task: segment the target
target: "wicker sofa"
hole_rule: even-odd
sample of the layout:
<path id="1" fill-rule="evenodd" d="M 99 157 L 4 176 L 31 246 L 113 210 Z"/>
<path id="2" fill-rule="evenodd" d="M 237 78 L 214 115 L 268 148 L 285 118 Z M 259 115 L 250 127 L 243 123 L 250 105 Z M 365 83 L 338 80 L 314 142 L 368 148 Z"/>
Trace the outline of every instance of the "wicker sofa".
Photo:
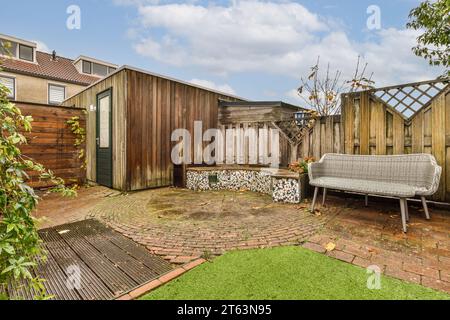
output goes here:
<path id="1" fill-rule="evenodd" d="M 427 220 L 430 218 L 425 197 L 433 194 L 438 190 L 442 168 L 438 166 L 434 157 L 428 154 L 418 154 L 383 156 L 359 155 L 325 154 L 320 161 L 309 165 L 309 172 L 310 184 L 315 187 L 314 196 L 311 209 L 314 213 L 319 188 L 324 188 L 323 197 L 323 203 L 325 202 L 327 189 L 339 190 L 366 195 L 366 206 L 368 202 L 368 196 L 371 195 L 400 198 L 400 203 L 403 231 L 407 233 L 407 223 L 409 219 L 407 199 L 417 196 L 421 198 Z"/>

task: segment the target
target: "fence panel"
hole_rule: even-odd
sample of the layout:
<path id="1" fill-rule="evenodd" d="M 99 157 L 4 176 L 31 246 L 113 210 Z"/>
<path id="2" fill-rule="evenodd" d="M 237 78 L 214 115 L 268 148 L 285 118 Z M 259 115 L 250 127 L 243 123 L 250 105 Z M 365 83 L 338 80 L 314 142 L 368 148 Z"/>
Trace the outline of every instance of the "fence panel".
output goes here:
<path id="1" fill-rule="evenodd" d="M 25 156 L 29 157 L 41 164 L 46 168 L 54 172 L 56 176 L 63 178 L 68 183 L 82 183 L 85 179 L 85 170 L 81 168 L 84 160 L 79 159 L 79 150 L 74 145 L 76 137 L 71 131 L 69 125 L 65 122 L 73 117 L 77 116 L 81 119 L 80 124 L 85 127 L 85 119 L 82 110 L 64 107 L 32 104 L 17 103 L 23 114 L 32 116 L 34 120 L 32 123 L 32 132 L 26 134 L 28 144 L 22 146 L 21 150 Z M 30 172 L 31 184 L 34 187 L 47 187 L 51 186 L 48 181 L 39 181 L 38 177 L 36 173 Z"/>
<path id="2" fill-rule="evenodd" d="M 394 110 L 368 92 L 364 92 L 342 95 L 342 114 L 338 116 L 324 117 L 318 120 L 309 133 L 305 134 L 299 147 L 300 156 L 313 156 L 318 159 L 324 154 L 330 152 L 353 154 L 364 154 L 383 155 L 419 153 L 429 153 L 434 155 L 438 163 L 443 169 L 440 189 L 431 199 L 438 201 L 450 202 L 450 88 L 447 87 L 426 106 L 410 119 L 406 119 Z"/>

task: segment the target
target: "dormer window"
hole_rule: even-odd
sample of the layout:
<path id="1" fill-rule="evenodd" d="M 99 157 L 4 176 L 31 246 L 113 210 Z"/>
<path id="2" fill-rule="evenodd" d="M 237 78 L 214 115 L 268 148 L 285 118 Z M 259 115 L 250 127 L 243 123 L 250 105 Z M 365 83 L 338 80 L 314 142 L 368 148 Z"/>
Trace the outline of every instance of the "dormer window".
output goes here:
<path id="1" fill-rule="evenodd" d="M 104 76 L 108 75 L 108 68 L 107 66 L 96 63 L 93 63 L 93 74 L 95 75 Z"/>
<path id="2" fill-rule="evenodd" d="M 16 58 L 17 58 L 17 48 L 18 44 L 13 42 L 10 42 L 6 40 L 0 39 L 0 54 L 6 56 L 10 56 Z"/>
<path id="3" fill-rule="evenodd" d="M 117 70 L 117 66 L 112 64 L 95 59 L 86 57 L 85 56 L 81 56 L 75 60 L 74 64 L 80 73 L 97 76 L 104 77 Z"/>
<path id="4" fill-rule="evenodd" d="M 36 43 L 30 42 L 16 38 L 4 35 L 0 35 L 0 55 L 9 57 L 15 59 L 31 62 L 35 62 L 36 48 Z"/>
<path id="5" fill-rule="evenodd" d="M 22 60 L 24 60 L 32 62 L 34 61 L 34 49 L 31 47 L 20 44 L 19 47 L 19 58 Z"/>
<path id="6" fill-rule="evenodd" d="M 92 74 L 92 63 L 87 61 L 84 61 L 83 59 L 82 64 L 82 69 L 83 73 L 90 74 Z"/>

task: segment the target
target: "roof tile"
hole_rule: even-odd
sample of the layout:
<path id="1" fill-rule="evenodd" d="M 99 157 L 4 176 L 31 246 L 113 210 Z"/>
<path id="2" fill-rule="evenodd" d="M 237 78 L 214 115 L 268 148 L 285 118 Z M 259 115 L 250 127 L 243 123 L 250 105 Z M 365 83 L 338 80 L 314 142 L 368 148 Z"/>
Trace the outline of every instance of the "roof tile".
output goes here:
<path id="1" fill-rule="evenodd" d="M 83 85 L 89 85 L 101 79 L 101 77 L 92 76 L 79 73 L 73 63 L 73 60 L 58 56 L 56 60 L 52 60 L 52 55 L 47 53 L 36 51 L 36 57 L 37 63 L 32 63 L 14 59 L 3 59 L 1 68 L 6 71 L 22 73 L 55 80 Z"/>

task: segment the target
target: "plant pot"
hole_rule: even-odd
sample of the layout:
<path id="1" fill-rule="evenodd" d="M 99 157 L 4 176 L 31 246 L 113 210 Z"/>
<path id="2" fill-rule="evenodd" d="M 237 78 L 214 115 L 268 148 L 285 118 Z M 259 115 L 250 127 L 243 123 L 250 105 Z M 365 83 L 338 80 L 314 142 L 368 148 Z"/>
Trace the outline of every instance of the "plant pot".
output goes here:
<path id="1" fill-rule="evenodd" d="M 301 197 L 302 200 L 309 197 L 313 194 L 313 188 L 310 186 L 309 181 L 309 177 L 307 173 L 302 173 L 304 174 L 299 174 L 300 189 L 300 193 Z"/>

